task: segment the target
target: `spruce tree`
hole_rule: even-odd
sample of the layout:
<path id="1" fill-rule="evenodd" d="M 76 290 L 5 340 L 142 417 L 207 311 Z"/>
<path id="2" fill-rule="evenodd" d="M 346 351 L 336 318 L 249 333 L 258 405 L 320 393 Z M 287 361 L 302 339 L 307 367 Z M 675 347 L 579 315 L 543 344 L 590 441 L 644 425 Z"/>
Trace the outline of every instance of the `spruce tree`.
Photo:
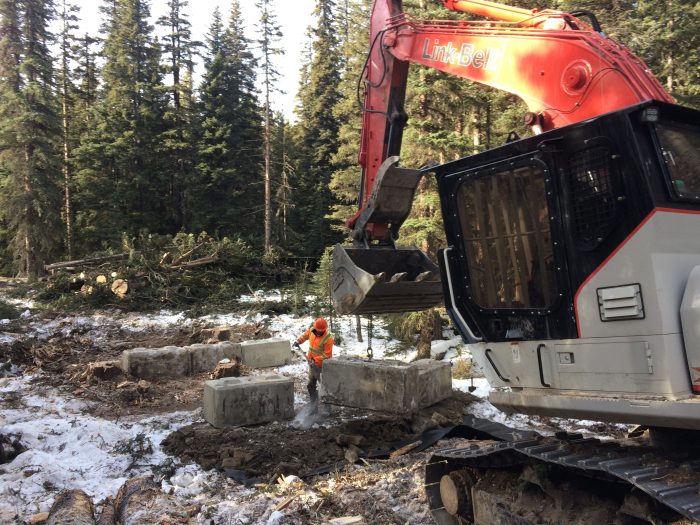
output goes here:
<path id="1" fill-rule="evenodd" d="M 80 209 L 77 217 L 89 247 L 95 249 L 105 242 L 116 241 L 124 234 L 133 235 L 143 229 L 166 234 L 176 229 L 167 211 L 170 205 L 162 196 L 168 180 L 167 172 L 170 168 L 163 159 L 160 136 L 164 130 L 163 116 L 165 103 L 161 87 L 160 50 L 152 35 L 153 27 L 147 22 L 151 13 L 147 0 L 114 0 L 106 4 L 104 11 L 108 16 L 103 26 L 106 31 L 102 53 L 105 60 L 102 72 L 102 87 L 95 107 L 89 132 L 76 152 L 81 169 L 77 176 L 80 183 Z"/>
<path id="2" fill-rule="evenodd" d="M 357 211 L 360 186 L 361 170 L 358 163 L 359 143 L 363 115 L 358 99 L 357 87 L 368 51 L 369 19 L 368 15 L 373 0 L 357 0 L 349 3 L 343 13 L 340 25 L 345 28 L 345 37 L 342 42 L 343 56 L 347 57 L 345 67 L 339 88 L 341 99 L 335 109 L 335 115 L 340 123 L 338 134 L 338 148 L 333 158 L 333 172 L 331 177 L 330 186 L 334 196 L 331 215 L 334 227 L 341 235 L 349 235 L 350 231 L 343 222 Z"/>
<path id="3" fill-rule="evenodd" d="M 48 47 L 52 37 L 47 28 L 53 16 L 53 3 L 40 0 L 25 0 L 19 4 L 5 0 L 0 1 L 0 138 L 0 173 L 4 173 L 1 207 L 11 232 L 18 273 L 33 279 L 43 271 L 43 266 L 56 251 L 60 228 L 60 191 L 58 186 L 59 170 L 54 139 L 60 136 L 56 104 L 52 62 Z"/>
<path id="4" fill-rule="evenodd" d="M 336 57 L 341 54 L 336 36 L 335 4 L 334 0 L 318 0 L 315 8 L 316 24 L 312 32 L 313 37 L 311 62 L 308 66 L 308 75 L 299 93 L 300 102 L 299 145 L 301 156 L 297 167 L 298 179 L 297 206 L 295 212 L 295 230 L 311 232 L 302 244 L 304 255 L 320 256 L 324 248 L 334 242 L 339 236 L 331 231 L 329 215 L 333 199 L 329 185 L 333 168 L 333 158 L 339 148 L 338 135 L 340 124 L 334 110 L 341 98 L 339 89 L 340 73 L 337 68 Z"/>
<path id="5" fill-rule="evenodd" d="M 260 148 L 262 143 L 259 110 L 256 97 L 253 57 L 243 31 L 243 22 L 238 1 L 233 0 L 228 25 L 224 28 L 220 12 L 216 9 L 207 37 L 204 58 L 204 76 L 200 91 L 201 137 L 198 146 L 199 163 L 197 167 L 199 178 L 194 197 L 194 228 L 218 235 L 240 235 L 253 244 L 260 241 L 258 236 L 262 193 L 258 178 L 261 162 Z"/>

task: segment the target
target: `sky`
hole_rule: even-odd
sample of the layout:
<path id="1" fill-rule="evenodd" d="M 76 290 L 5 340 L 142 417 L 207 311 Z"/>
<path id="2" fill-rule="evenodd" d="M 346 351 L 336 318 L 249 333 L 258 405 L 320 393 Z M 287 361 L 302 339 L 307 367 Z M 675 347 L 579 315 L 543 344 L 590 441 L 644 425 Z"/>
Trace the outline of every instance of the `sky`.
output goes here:
<path id="1" fill-rule="evenodd" d="M 307 28 L 314 23 L 312 13 L 315 6 L 315 0 L 272 0 L 272 7 L 283 34 L 283 38 L 279 44 L 285 51 L 285 55 L 278 59 L 277 68 L 281 75 L 278 88 L 285 92 L 277 95 L 273 105 L 275 110 L 282 111 L 288 120 L 292 120 L 301 63 L 302 51 L 306 40 Z M 187 12 L 191 23 L 193 38 L 202 41 L 208 31 L 214 9 L 218 6 L 221 10 L 223 19 L 227 20 L 230 7 L 230 0 L 190 0 Z M 101 24 L 98 8 L 103 2 L 99 0 L 73 0 L 81 9 L 80 33 L 96 34 Z M 260 17 L 253 0 L 239 0 L 247 31 L 247 36 L 251 39 L 255 38 L 255 27 Z M 167 0 L 151 0 L 152 23 L 167 12 Z M 202 67 L 199 63 L 197 72 L 201 74 Z"/>

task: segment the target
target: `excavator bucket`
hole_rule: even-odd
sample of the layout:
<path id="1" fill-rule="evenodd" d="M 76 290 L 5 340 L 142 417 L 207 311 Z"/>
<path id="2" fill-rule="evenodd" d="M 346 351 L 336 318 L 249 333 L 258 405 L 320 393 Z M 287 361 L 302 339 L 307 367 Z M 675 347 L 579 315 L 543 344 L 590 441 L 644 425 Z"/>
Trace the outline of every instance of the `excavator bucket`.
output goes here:
<path id="1" fill-rule="evenodd" d="M 336 311 L 342 315 L 351 314 L 367 314 L 401 312 L 423 310 L 439 304 L 442 300 L 442 287 L 437 266 L 421 251 L 414 247 L 383 247 L 361 248 L 337 245 L 334 249 L 333 256 L 332 301 Z"/>

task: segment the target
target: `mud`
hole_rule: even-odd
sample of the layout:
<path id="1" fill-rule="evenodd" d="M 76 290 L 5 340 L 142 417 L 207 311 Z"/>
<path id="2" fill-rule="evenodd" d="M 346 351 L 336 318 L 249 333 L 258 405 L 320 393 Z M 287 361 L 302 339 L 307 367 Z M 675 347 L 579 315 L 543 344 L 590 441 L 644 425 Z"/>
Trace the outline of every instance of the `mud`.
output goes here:
<path id="1" fill-rule="evenodd" d="M 324 420 L 322 426 L 317 423 L 310 428 L 301 428 L 279 423 L 262 426 L 225 429 L 216 429 L 205 423 L 186 426 L 169 435 L 162 444 L 165 451 L 186 461 L 194 461 L 205 469 L 228 469 L 230 475 L 239 475 L 242 481 L 252 480 L 266 482 L 274 481 L 280 475 L 312 476 L 326 466 L 341 466 L 358 458 L 386 455 L 401 444 L 416 440 L 425 430 L 439 426 L 452 426 L 460 423 L 467 408 L 475 398 L 467 393 L 455 392 L 453 397 L 418 413 L 411 418 L 375 416 L 368 417 L 362 412 L 345 410 Z"/>

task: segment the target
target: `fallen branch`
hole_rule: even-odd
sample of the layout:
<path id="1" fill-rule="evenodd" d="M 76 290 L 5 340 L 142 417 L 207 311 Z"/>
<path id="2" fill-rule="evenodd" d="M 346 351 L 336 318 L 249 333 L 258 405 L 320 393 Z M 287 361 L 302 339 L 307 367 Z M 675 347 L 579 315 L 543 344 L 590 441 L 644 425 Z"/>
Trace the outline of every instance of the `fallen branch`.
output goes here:
<path id="1" fill-rule="evenodd" d="M 69 261 L 53 263 L 44 266 L 44 269 L 51 272 L 58 269 L 67 268 L 71 268 L 81 266 L 88 266 L 105 262 L 122 260 L 124 259 L 129 259 L 130 253 L 122 253 L 113 255 L 98 257 Z"/>
<path id="2" fill-rule="evenodd" d="M 166 267 L 166 271 L 172 271 L 192 268 L 206 265 L 211 264 L 218 261 L 218 255 L 212 255 L 214 256 L 209 256 L 176 265 L 172 264 Z"/>
<path id="3" fill-rule="evenodd" d="M 183 261 L 193 254 L 196 250 L 205 245 L 207 243 L 200 243 L 188 251 L 176 258 L 172 261 L 169 266 L 171 267 L 180 265 Z"/>

